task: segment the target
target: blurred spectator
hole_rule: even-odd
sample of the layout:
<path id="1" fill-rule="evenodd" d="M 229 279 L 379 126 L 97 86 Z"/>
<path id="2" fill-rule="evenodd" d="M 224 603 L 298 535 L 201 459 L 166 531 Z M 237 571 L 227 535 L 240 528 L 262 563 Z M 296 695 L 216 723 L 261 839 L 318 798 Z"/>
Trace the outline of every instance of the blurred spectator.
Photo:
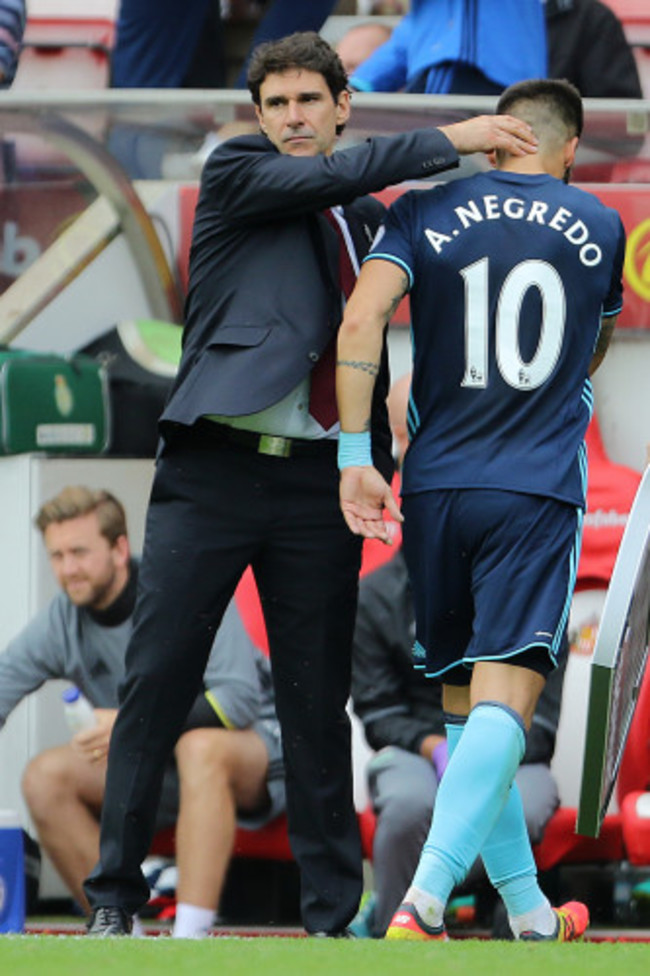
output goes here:
<path id="1" fill-rule="evenodd" d="M 338 42 L 336 46 L 336 50 L 346 72 L 349 76 L 381 46 L 391 37 L 392 28 L 382 21 L 376 22 L 368 21 L 356 25 L 348 29 Z"/>
<path id="2" fill-rule="evenodd" d="M 577 87 L 583 97 L 642 98 L 642 90 L 634 54 L 626 39 L 622 24 L 612 9 L 600 0 L 546 0 L 546 12 L 549 77 L 567 79 Z"/>
<path id="3" fill-rule="evenodd" d="M 221 0 L 186 0 L 185 4 L 172 0 L 121 0 L 117 23 L 116 40 L 112 58 L 112 88 L 226 88 L 226 75 Z M 246 72 L 250 54 L 258 44 L 298 31 L 319 30 L 336 5 L 336 0 L 312 0 L 305 4 L 298 4 L 293 0 L 272 0 L 266 3 L 246 3 L 246 12 L 253 7 L 264 8 L 235 87 L 246 88 Z M 241 18 L 242 12 L 234 2 L 230 7 L 229 16 L 234 19 Z"/>
<path id="4" fill-rule="evenodd" d="M 184 4 L 176 0 L 121 0 L 117 19 L 115 44 L 112 56 L 111 85 L 116 88 L 224 87 L 225 79 L 220 0 L 185 0 Z"/>
<path id="5" fill-rule="evenodd" d="M 111 61 L 111 85 L 115 88 L 223 88 L 226 82 L 226 70 L 223 44 L 220 0 L 188 0 L 184 4 L 173 0 L 120 0 L 116 31 L 116 38 Z M 161 122 L 154 126 L 138 120 L 133 123 L 121 120 L 113 123 L 108 138 L 108 149 L 132 179 L 160 178 L 164 172 L 165 160 L 179 148 L 175 124 L 170 127 Z"/>
<path id="6" fill-rule="evenodd" d="M 439 93 L 495 94 L 514 82 L 533 77 L 544 77 L 547 71 L 546 38 L 542 0 L 475 0 L 470 4 L 457 0 L 412 0 L 410 10 L 396 27 L 389 41 L 355 72 L 350 81 L 352 87 L 364 91 L 399 91 Z"/>
<path id="7" fill-rule="evenodd" d="M 26 21 L 26 10 L 24 0 L 0 0 L 0 88 L 8 88 L 11 84 L 16 72 L 19 54 Z"/>

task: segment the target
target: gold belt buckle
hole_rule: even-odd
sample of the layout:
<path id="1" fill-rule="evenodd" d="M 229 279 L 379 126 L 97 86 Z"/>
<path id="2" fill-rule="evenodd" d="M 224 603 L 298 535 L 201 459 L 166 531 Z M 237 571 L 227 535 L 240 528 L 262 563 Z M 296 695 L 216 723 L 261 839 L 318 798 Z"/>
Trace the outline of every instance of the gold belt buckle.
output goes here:
<path id="1" fill-rule="evenodd" d="M 289 457 L 291 454 L 291 440 L 280 436 L 268 435 L 264 434 L 260 436 L 257 451 L 262 454 L 278 457 Z"/>

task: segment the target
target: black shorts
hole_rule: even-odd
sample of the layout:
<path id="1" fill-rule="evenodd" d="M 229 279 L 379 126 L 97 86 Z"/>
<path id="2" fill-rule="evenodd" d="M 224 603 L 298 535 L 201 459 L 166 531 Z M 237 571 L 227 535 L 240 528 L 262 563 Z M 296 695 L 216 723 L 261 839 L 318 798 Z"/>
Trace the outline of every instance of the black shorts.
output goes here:
<path id="1" fill-rule="evenodd" d="M 583 512 L 573 506 L 550 498 L 498 490 L 456 489 L 432 491 L 404 497 L 403 506 L 404 522 L 403 545 L 412 585 L 416 615 L 416 665 L 448 684 L 467 685 L 470 680 L 474 661 L 508 661 L 540 671 L 547 660 L 549 673 L 556 666 L 568 618 L 578 564 Z"/>

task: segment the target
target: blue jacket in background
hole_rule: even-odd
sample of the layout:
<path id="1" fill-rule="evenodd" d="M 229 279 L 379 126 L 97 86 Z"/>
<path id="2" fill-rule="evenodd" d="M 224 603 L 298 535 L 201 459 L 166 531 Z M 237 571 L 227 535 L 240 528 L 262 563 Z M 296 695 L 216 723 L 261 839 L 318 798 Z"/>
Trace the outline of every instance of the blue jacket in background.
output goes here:
<path id="1" fill-rule="evenodd" d="M 540 0 L 412 0 L 410 10 L 396 27 L 390 39 L 356 70 L 350 79 L 351 85 L 361 91 L 398 91 L 402 89 L 443 93 L 451 91 L 449 66 L 461 63 L 476 68 L 491 82 L 504 88 L 520 80 L 547 76 L 547 58 L 544 8 Z M 428 81 L 422 85 L 420 80 L 428 75 Z M 444 70 L 431 72 L 436 66 Z"/>

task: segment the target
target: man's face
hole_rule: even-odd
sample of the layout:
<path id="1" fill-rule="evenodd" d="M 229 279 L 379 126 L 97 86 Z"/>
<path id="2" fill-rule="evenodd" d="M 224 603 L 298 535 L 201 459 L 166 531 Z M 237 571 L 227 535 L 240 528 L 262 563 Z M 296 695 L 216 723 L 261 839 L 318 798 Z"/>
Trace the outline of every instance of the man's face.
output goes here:
<path id="1" fill-rule="evenodd" d="M 336 141 L 336 128 L 348 121 L 350 110 L 349 92 L 345 91 L 340 94 L 336 103 L 324 78 L 320 73 L 301 69 L 292 69 L 285 72 L 269 74 L 260 87 L 260 106 L 255 108 L 261 129 L 281 153 L 297 156 L 329 155 L 333 151 Z"/>
<path id="2" fill-rule="evenodd" d="M 96 513 L 90 513 L 86 515 L 51 524 L 45 529 L 44 540 L 52 568 L 58 582 L 74 605 L 100 610 L 110 606 L 124 587 L 128 572 L 128 544 L 125 537 L 120 537 L 113 548 L 101 533 Z"/>

